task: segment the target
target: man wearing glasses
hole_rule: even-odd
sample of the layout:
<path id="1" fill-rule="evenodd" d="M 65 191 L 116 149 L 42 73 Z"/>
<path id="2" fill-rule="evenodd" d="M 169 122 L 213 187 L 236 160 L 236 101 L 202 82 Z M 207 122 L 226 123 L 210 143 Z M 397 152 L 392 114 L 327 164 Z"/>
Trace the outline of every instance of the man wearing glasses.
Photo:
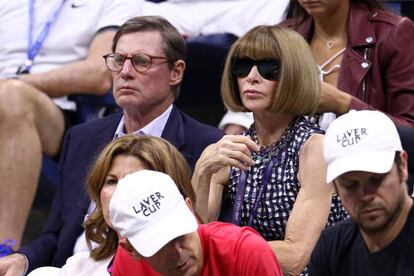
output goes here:
<path id="1" fill-rule="evenodd" d="M 29 271 L 44 265 L 62 266 L 73 253 L 88 249 L 82 227 L 85 216 L 93 207 L 85 192 L 85 182 L 88 168 L 102 148 L 113 139 L 127 134 L 148 135 L 164 138 L 174 145 L 184 156 L 192 168 L 206 146 L 219 140 L 223 134 L 220 130 L 200 123 L 179 111 L 173 104 L 178 94 L 185 67 L 186 48 L 184 39 L 170 23 L 161 17 L 146 16 L 133 18 L 124 23 L 116 33 L 113 40 L 112 53 L 105 55 L 104 59 L 113 79 L 113 94 L 118 105 L 123 109 L 122 113 L 111 115 L 95 121 L 75 126 L 68 131 L 63 144 L 60 162 L 61 180 L 47 223 L 42 235 L 32 243 L 18 251 L 26 257 Z M 20 258 L 13 263 L 14 268 L 19 265 L 24 267 L 25 261 Z M 7 269 L 0 259 L 0 275 Z M 19 254 L 12 254 L 8 259 Z M 15 272 L 24 272 L 16 269 Z"/>
<path id="2" fill-rule="evenodd" d="M 205 147 L 221 138 L 222 132 L 215 128 L 199 123 L 178 110 L 173 104 L 178 95 L 185 68 L 186 45 L 182 35 L 164 18 L 156 16 L 143 16 L 128 20 L 114 36 L 112 48 L 112 52 L 104 56 L 107 67 L 112 74 L 113 82 L 113 94 L 116 102 L 123 110 L 122 117 L 120 114 L 92 123 L 93 127 L 111 121 L 113 126 L 117 128 L 112 132 L 113 138 L 129 134 L 150 135 L 165 138 L 179 149 L 193 169 L 201 152 Z"/>

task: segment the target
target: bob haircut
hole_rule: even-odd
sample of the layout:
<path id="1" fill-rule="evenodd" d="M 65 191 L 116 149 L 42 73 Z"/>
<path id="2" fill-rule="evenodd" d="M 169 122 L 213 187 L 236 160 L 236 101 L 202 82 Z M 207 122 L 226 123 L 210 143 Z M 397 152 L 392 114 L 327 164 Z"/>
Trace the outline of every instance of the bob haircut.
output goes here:
<path id="1" fill-rule="evenodd" d="M 173 179 L 184 198 L 188 198 L 194 203 L 196 199 L 195 193 L 191 184 L 191 171 L 187 162 L 177 149 L 164 139 L 150 136 L 142 136 L 126 135 L 111 142 L 102 150 L 89 172 L 88 176 L 87 187 L 88 193 L 92 201 L 96 202 L 96 207 L 86 221 L 85 224 L 86 237 L 89 248 L 91 248 L 91 241 L 96 242 L 99 246 L 91 251 L 91 257 L 96 260 L 100 260 L 109 257 L 115 253 L 118 245 L 118 236 L 115 230 L 109 227 L 104 219 L 100 197 L 101 190 L 104 185 L 106 176 L 111 168 L 113 160 L 118 156 L 122 155 L 135 157 L 145 164 L 146 169 L 162 172 L 168 174 Z"/>
<path id="2" fill-rule="evenodd" d="M 265 59 L 280 59 L 281 65 L 277 83 L 273 92 L 270 103 L 267 110 L 273 113 L 284 113 L 294 115 L 312 115 L 318 107 L 321 87 L 316 65 L 309 47 L 306 41 L 296 32 L 280 26 L 265 26 L 261 25 L 252 29 L 234 43 L 230 49 L 226 60 L 221 85 L 221 91 L 224 104 L 230 110 L 238 112 L 244 112 L 249 111 L 242 103 L 237 82 L 237 77 L 232 74 L 232 66 L 233 60 L 238 58 Z"/>

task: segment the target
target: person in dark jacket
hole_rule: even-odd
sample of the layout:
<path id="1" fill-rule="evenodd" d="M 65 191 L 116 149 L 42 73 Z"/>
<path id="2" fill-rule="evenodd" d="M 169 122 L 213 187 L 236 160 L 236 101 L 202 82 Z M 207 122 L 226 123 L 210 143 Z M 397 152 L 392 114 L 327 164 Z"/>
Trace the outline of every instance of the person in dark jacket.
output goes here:
<path id="1" fill-rule="evenodd" d="M 133 18 L 124 23 L 115 34 L 113 41 L 112 52 L 104 56 L 108 68 L 112 73 L 114 98 L 124 112 L 71 128 L 65 137 L 59 162 L 61 182 L 46 225 L 41 236 L 30 244 L 21 248 L 18 254 L 13 254 L 0 259 L 0 275 L 22 275 L 27 265 L 29 271 L 41 266 L 62 266 L 72 254 L 84 250 L 88 250 L 82 226 L 86 214 L 93 209 L 86 194 L 85 186 L 86 174 L 98 153 L 112 140 L 126 134 L 149 135 L 164 138 L 176 147 L 183 155 L 192 168 L 205 147 L 221 138 L 223 134 L 220 130 L 196 121 L 178 110 L 173 104 L 178 94 L 185 67 L 186 48 L 184 39 L 170 23 L 161 17 L 148 16 Z"/>

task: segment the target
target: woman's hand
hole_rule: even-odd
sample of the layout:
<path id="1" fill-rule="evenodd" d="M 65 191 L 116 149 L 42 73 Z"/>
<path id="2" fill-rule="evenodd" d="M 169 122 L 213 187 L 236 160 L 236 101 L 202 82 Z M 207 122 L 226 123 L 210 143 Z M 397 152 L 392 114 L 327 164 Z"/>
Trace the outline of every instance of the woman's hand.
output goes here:
<path id="1" fill-rule="evenodd" d="M 247 170 L 250 166 L 255 164 L 251 157 L 252 151 L 257 151 L 261 148 L 253 142 L 250 137 L 239 135 L 226 135 L 218 142 L 209 146 L 204 150 L 196 164 L 192 179 L 192 184 L 197 195 L 196 208 L 200 218 L 204 222 L 216 220 L 220 212 L 222 196 L 224 186 L 228 184 L 229 178 L 229 170 L 230 166 L 234 166 L 243 170 Z"/>
<path id="2" fill-rule="evenodd" d="M 203 171 L 209 174 L 214 174 L 222 168 L 227 166 L 231 166 L 239 168 L 242 170 L 248 170 L 250 166 L 256 164 L 250 156 L 253 151 L 257 151 L 261 148 L 247 136 L 237 135 L 226 135 L 216 143 L 209 146 L 204 150 L 198 162 L 203 169 Z"/>

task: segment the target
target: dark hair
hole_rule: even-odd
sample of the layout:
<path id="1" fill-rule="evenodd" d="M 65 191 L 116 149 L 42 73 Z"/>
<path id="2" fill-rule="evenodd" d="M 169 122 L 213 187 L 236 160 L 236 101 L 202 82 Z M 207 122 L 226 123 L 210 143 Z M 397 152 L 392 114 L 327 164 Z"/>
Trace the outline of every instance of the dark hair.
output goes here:
<path id="1" fill-rule="evenodd" d="M 304 20 L 310 16 L 306 11 L 298 2 L 298 0 L 290 0 L 290 1 L 284 13 L 285 19 L 294 19 L 297 23 L 298 24 L 302 23 Z M 378 9 L 382 10 L 384 8 L 383 7 L 379 1 L 380 0 L 350 0 L 351 5 L 352 4 L 361 4 L 365 5 L 370 8 L 374 9 Z"/>
<path id="2" fill-rule="evenodd" d="M 167 58 L 170 69 L 174 68 L 174 64 L 177 60 L 181 60 L 185 61 L 186 55 L 186 44 L 184 39 L 177 29 L 168 21 L 162 17 L 158 16 L 140 16 L 129 19 L 125 22 L 117 31 L 113 39 L 112 47 L 112 51 L 115 52 L 116 47 L 119 40 L 122 35 L 138 32 L 146 32 L 157 31 L 160 33 L 162 42 L 162 48 Z"/>
<path id="3" fill-rule="evenodd" d="M 401 155 L 400 157 L 401 152 L 400 151 L 396 151 L 395 157 L 394 159 L 394 163 L 395 163 L 397 167 L 397 171 L 400 178 L 401 180 L 403 176 L 403 172 L 401 168 Z"/>

